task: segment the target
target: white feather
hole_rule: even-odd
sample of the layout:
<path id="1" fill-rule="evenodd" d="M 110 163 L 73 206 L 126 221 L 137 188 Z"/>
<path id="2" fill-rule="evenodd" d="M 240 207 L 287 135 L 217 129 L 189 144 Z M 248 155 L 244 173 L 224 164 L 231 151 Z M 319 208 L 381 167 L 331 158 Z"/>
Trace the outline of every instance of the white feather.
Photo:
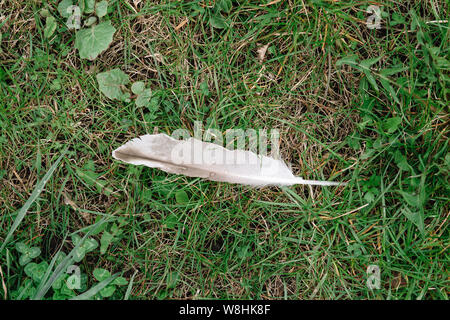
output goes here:
<path id="1" fill-rule="evenodd" d="M 185 175 L 191 177 L 199 177 L 214 181 L 242 184 L 258 187 L 271 186 L 287 186 L 301 184 L 329 186 L 344 185 L 345 183 L 330 182 L 324 181 L 305 180 L 299 177 L 295 177 L 292 172 L 283 161 L 274 159 L 266 156 L 261 156 L 249 151 L 237 150 L 229 150 L 213 143 L 203 142 L 197 139 L 191 138 L 187 140 L 177 140 L 164 134 L 156 134 L 154 135 L 145 135 L 130 141 L 112 152 L 112 156 L 116 159 L 130 164 L 147 166 L 153 168 L 157 168 L 169 173 Z"/>

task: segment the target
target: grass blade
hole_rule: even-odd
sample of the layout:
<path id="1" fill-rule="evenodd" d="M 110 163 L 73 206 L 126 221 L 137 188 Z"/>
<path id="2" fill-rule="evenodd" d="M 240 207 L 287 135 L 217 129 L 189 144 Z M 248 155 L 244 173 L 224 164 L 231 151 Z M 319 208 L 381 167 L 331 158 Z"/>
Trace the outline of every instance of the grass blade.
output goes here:
<path id="1" fill-rule="evenodd" d="M 22 208 L 18 212 L 14 222 L 2 245 L 0 249 L 0 253 L 2 252 L 8 242 L 19 225 L 24 218 L 28 210 L 36 199 L 37 199 L 43 190 L 46 184 L 51 177 L 66 153 L 67 150 L 64 150 L 63 152 L 54 164 L 50 168 L 39 183 L 36 186 L 31 195 Z"/>

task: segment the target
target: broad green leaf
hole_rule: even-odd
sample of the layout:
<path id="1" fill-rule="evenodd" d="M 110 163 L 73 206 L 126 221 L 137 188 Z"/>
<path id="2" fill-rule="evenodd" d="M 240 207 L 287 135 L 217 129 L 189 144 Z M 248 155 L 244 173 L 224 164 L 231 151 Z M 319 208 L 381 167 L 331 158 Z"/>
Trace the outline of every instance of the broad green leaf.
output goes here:
<path id="1" fill-rule="evenodd" d="M 79 246 L 78 248 L 74 250 L 74 255 L 73 255 L 75 262 L 79 262 L 84 258 L 87 253 L 92 251 L 99 246 L 96 240 L 92 238 L 87 238 L 80 244 L 81 240 L 82 241 L 81 237 L 75 234 L 76 235 L 72 235 L 72 243 L 76 246 L 80 245 Z"/>
<path id="2" fill-rule="evenodd" d="M 84 13 L 90 14 L 94 12 L 95 6 L 95 0 L 84 0 L 85 5 L 84 9 Z"/>
<path id="3" fill-rule="evenodd" d="M 236 250 L 237 256 L 242 259 L 247 258 L 253 255 L 252 251 L 250 250 L 250 246 L 248 245 L 244 245 L 246 246 L 238 247 Z"/>
<path id="4" fill-rule="evenodd" d="M 60 251 L 56 254 L 55 261 L 55 263 L 58 264 L 62 262 L 67 255 L 64 252 Z"/>
<path id="5" fill-rule="evenodd" d="M 212 16 L 211 16 L 209 21 L 211 26 L 215 28 L 222 29 L 223 29 L 227 27 L 227 25 L 224 18 L 219 15 L 214 15 Z"/>
<path id="6" fill-rule="evenodd" d="M 78 6 L 80 9 L 81 13 L 84 13 L 85 11 L 86 4 L 86 0 L 78 0 Z"/>
<path id="7" fill-rule="evenodd" d="M 189 202 L 189 198 L 188 194 L 184 191 L 179 191 L 175 193 L 176 202 L 183 205 L 188 203 Z"/>
<path id="8" fill-rule="evenodd" d="M 403 215 L 417 227 L 421 233 L 421 234 L 425 234 L 425 231 L 424 218 L 420 210 L 412 212 L 409 208 L 405 207 L 401 210 L 401 211 Z"/>
<path id="9" fill-rule="evenodd" d="M 58 11 L 62 17 L 67 18 L 71 16 L 71 13 L 69 9 L 73 4 L 73 1 L 71 0 L 62 0 L 59 4 L 57 10 L 58 8 Z"/>
<path id="10" fill-rule="evenodd" d="M 385 69 L 385 70 L 380 71 L 381 79 L 380 77 L 380 82 L 387 92 L 389 93 L 396 103 L 400 104 L 400 102 L 395 91 L 391 85 L 388 78 L 386 77 L 393 71 L 389 69 Z"/>
<path id="11" fill-rule="evenodd" d="M 102 254 L 106 253 L 106 251 L 109 246 L 113 240 L 114 238 L 114 236 L 110 233 L 106 231 L 104 231 L 100 240 L 100 253 Z"/>
<path id="12" fill-rule="evenodd" d="M 52 288 L 56 290 L 62 289 L 61 288 L 64 282 L 68 276 L 67 274 L 61 274 L 55 281 L 52 285 Z"/>
<path id="13" fill-rule="evenodd" d="M 200 85 L 200 90 L 203 95 L 208 96 L 210 95 L 210 93 L 207 82 L 202 82 Z"/>
<path id="14" fill-rule="evenodd" d="M 378 57 L 364 60 L 363 59 L 360 63 L 360 65 L 367 69 L 368 69 L 382 58 L 384 56 L 382 56 Z"/>
<path id="15" fill-rule="evenodd" d="M 352 66 L 356 66 L 359 64 L 357 63 L 358 57 L 355 55 L 351 55 L 342 58 L 336 61 L 336 66 L 339 67 L 345 64 Z"/>
<path id="16" fill-rule="evenodd" d="M 47 262 L 44 261 L 38 264 L 36 263 L 30 263 L 25 266 L 24 270 L 26 275 L 27 275 L 31 278 L 37 283 L 41 281 L 44 276 L 44 275 L 47 270 L 48 266 Z"/>
<path id="17" fill-rule="evenodd" d="M 165 219 L 163 223 L 163 225 L 170 229 L 172 229 L 176 227 L 178 223 L 178 219 L 176 215 L 172 214 L 169 214 Z"/>
<path id="18" fill-rule="evenodd" d="M 89 17 L 86 21 L 85 20 L 84 26 L 89 27 L 96 23 L 97 22 L 97 18 L 94 16 Z"/>
<path id="19" fill-rule="evenodd" d="M 80 247 L 75 250 L 74 249 L 73 258 L 75 262 L 78 262 L 82 261 L 85 256 L 86 252 L 85 248 L 81 247 Z"/>
<path id="20" fill-rule="evenodd" d="M 111 273 L 107 270 L 102 268 L 97 268 L 93 270 L 93 275 L 96 280 L 101 282 L 101 281 L 105 280 L 110 277 L 111 277 Z"/>
<path id="21" fill-rule="evenodd" d="M 137 107 L 148 107 L 150 103 L 150 98 L 151 100 L 152 93 L 151 89 L 146 89 L 140 93 L 137 97 L 135 102 Z"/>
<path id="22" fill-rule="evenodd" d="M 82 238 L 77 234 L 73 234 L 71 237 L 72 242 L 74 246 L 78 246 L 76 245 L 80 244 L 80 242 Z"/>
<path id="23" fill-rule="evenodd" d="M 137 95 L 142 93 L 144 91 L 145 87 L 145 83 L 141 81 L 137 81 L 132 84 L 131 89 L 132 92 Z"/>
<path id="24" fill-rule="evenodd" d="M 407 161 L 407 159 L 398 149 L 394 154 L 394 160 L 397 165 L 399 168 L 400 169 L 406 171 L 410 171 L 411 169 Z"/>
<path id="25" fill-rule="evenodd" d="M 57 25 L 56 20 L 53 16 L 50 16 L 46 18 L 46 24 L 44 30 L 44 36 L 45 38 L 49 38 L 52 36 L 56 29 Z"/>
<path id="26" fill-rule="evenodd" d="M 44 8 L 40 10 L 39 13 L 41 17 L 46 18 L 50 16 L 51 16 L 50 11 L 46 8 Z"/>
<path id="27" fill-rule="evenodd" d="M 100 18 L 104 17 L 107 13 L 108 6 L 108 2 L 106 1 L 101 1 L 97 3 L 95 7 L 96 15 Z"/>
<path id="28" fill-rule="evenodd" d="M 100 290 L 100 295 L 105 298 L 110 297 L 112 296 L 116 289 L 115 286 L 109 285 L 104 288 Z"/>
<path id="29" fill-rule="evenodd" d="M 118 285 L 120 286 L 128 284 L 128 281 L 123 277 L 118 277 L 113 281 L 110 283 L 113 285 Z"/>
<path id="30" fill-rule="evenodd" d="M 98 74 L 96 78 L 98 82 L 100 91 L 104 94 L 110 99 L 115 99 L 122 100 L 124 95 L 122 91 L 121 86 L 125 85 L 129 83 L 129 76 L 119 69 L 114 69 L 109 71 Z"/>
<path id="31" fill-rule="evenodd" d="M 227 13 L 229 13 L 231 11 L 232 5 L 232 1 L 230 0 L 221 0 L 216 4 L 217 8 L 219 11 L 223 11 Z"/>
<path id="32" fill-rule="evenodd" d="M 87 29 L 77 30 L 75 42 L 75 48 L 79 49 L 80 58 L 85 59 L 94 60 L 97 56 L 108 48 L 113 39 L 113 36 L 116 30 L 112 25 L 110 21 L 106 21 Z"/>
<path id="33" fill-rule="evenodd" d="M 61 85 L 61 81 L 58 79 L 54 79 L 51 84 L 50 87 L 50 89 L 56 91 L 60 90 L 62 86 Z"/>
<path id="34" fill-rule="evenodd" d="M 98 243 L 95 239 L 91 238 L 87 238 L 82 245 L 82 246 L 86 251 L 86 253 L 90 252 L 94 250 L 98 247 Z"/>
<path id="35" fill-rule="evenodd" d="M 368 81 L 372 86 L 375 90 L 377 92 L 379 92 L 379 88 L 378 87 L 375 79 L 369 70 L 363 69 L 363 73 L 364 73 Z"/>
<path id="36" fill-rule="evenodd" d="M 404 66 L 400 64 L 393 67 L 394 68 L 389 68 L 381 70 L 380 73 L 381 74 L 386 77 L 389 76 L 402 72 L 408 70 L 408 67 L 402 67 Z"/>
<path id="37" fill-rule="evenodd" d="M 83 171 L 82 169 L 78 168 L 77 167 L 76 172 L 76 174 L 88 185 L 97 187 L 96 188 L 99 193 L 103 192 L 103 193 L 108 196 L 114 191 L 110 188 L 106 187 L 107 182 L 98 178 L 99 174 L 94 173 L 96 172 L 88 171 Z"/>
<path id="38" fill-rule="evenodd" d="M 422 206 L 423 204 L 421 200 L 420 199 L 419 195 L 415 195 L 404 191 L 399 190 L 398 192 L 399 192 L 407 203 L 412 206 L 418 208 Z"/>
<path id="39" fill-rule="evenodd" d="M 72 297 L 76 296 L 76 294 L 73 290 L 68 287 L 67 282 L 63 282 L 61 287 L 60 292 L 61 294 L 68 297 Z"/>
<path id="40" fill-rule="evenodd" d="M 22 267 L 23 266 L 30 262 L 31 261 L 32 261 L 31 257 L 27 256 L 29 255 L 24 254 L 19 257 L 19 263 Z"/>
<path id="41" fill-rule="evenodd" d="M 383 129 L 388 133 L 392 133 L 396 131 L 398 128 L 401 122 L 401 118 L 399 117 L 392 117 L 394 118 L 390 118 L 384 121 L 383 125 Z"/>
<path id="42" fill-rule="evenodd" d="M 175 287 L 178 281 L 179 277 L 179 276 L 178 272 L 174 271 L 175 272 L 171 272 L 167 275 L 166 282 L 167 288 L 171 289 Z"/>
<path id="43" fill-rule="evenodd" d="M 27 253 L 28 256 L 33 259 L 39 256 L 41 252 L 41 249 L 38 247 L 31 247 L 29 251 Z"/>
<path id="44" fill-rule="evenodd" d="M 91 298 L 104 288 L 118 276 L 118 274 L 115 274 L 109 278 L 102 281 L 96 285 L 92 287 L 87 291 L 77 296 L 72 298 L 71 300 L 86 300 Z"/>
<path id="45" fill-rule="evenodd" d="M 33 282 L 31 279 L 27 278 L 23 283 L 18 290 L 19 295 L 14 299 L 19 300 L 23 300 L 28 298 L 32 296 L 36 293 L 37 288 L 33 286 Z"/>
<path id="46" fill-rule="evenodd" d="M 17 242 L 15 246 L 17 251 L 24 254 L 29 250 L 29 246 L 22 242 Z"/>

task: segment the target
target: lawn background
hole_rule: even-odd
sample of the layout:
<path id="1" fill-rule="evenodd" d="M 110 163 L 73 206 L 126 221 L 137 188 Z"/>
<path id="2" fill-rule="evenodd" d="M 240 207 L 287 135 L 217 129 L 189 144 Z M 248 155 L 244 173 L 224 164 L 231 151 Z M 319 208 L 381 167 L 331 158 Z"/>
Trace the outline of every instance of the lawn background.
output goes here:
<path id="1" fill-rule="evenodd" d="M 76 245 L 73 234 L 83 236 L 90 229 L 90 237 L 103 246 L 87 253 L 79 263 L 85 290 L 98 284 L 94 269 L 118 273 L 129 281 L 110 294 L 97 293 L 93 298 L 139 299 L 448 299 L 448 236 L 450 155 L 448 151 L 449 45 L 448 5 L 446 1 L 246 1 L 233 1 L 231 10 L 218 12 L 215 1 L 109 1 L 110 11 L 107 16 L 117 30 L 112 45 L 94 61 L 81 60 L 74 46 L 75 33 L 64 27 L 65 19 L 56 13 L 57 1 L 2 1 L 0 10 L 0 244 L 5 240 L 21 207 L 27 202 L 39 181 L 68 147 L 60 163 L 0 254 L 2 297 L 17 299 L 32 297 L 41 282 L 20 266 L 17 242 L 41 249 L 34 263 L 50 264 L 58 251 L 69 253 Z M 204 128 L 279 129 L 282 155 L 297 175 L 307 179 L 349 181 L 348 187 L 298 187 L 257 189 L 166 174 L 158 170 L 127 165 L 113 160 L 110 152 L 133 137 L 156 132 L 170 133 L 180 127 L 193 132 L 194 121 L 202 121 Z M 99 90 L 95 75 L 118 67 L 134 81 L 146 81 L 155 103 L 150 107 L 137 107 L 134 102 L 109 101 Z M 45 21 L 39 12 L 46 7 L 59 21 L 55 34 L 49 40 L 43 36 Z M 366 7 L 374 4 L 382 7 L 381 29 L 368 29 Z M 366 286 L 368 265 L 377 265 L 381 272 L 381 289 L 371 290 Z M 50 287 L 43 299 L 64 299 L 84 292 Z M 257 51 L 267 45 L 267 51 L 261 60 Z"/>

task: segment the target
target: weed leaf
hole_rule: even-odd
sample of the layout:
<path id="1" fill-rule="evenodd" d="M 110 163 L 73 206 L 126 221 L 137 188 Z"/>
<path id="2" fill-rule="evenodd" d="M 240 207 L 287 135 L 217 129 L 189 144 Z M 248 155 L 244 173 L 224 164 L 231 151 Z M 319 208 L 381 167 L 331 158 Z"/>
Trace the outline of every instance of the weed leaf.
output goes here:
<path id="1" fill-rule="evenodd" d="M 106 21 L 90 28 L 77 31 L 76 36 L 75 42 L 75 46 L 79 51 L 80 58 L 85 59 L 93 60 L 101 53 L 107 49 L 113 40 L 113 36 L 116 30 L 112 25 L 110 21 Z"/>

